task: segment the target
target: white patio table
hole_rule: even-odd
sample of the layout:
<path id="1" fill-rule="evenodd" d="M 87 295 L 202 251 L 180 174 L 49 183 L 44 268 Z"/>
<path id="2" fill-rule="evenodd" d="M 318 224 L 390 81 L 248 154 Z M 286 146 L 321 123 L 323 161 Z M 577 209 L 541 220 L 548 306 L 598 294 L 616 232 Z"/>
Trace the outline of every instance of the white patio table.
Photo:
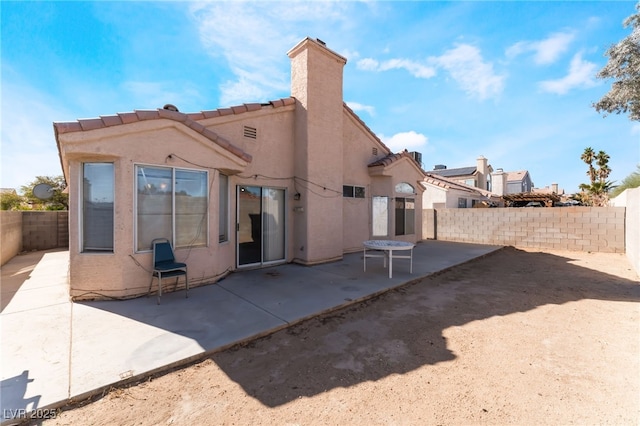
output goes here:
<path id="1" fill-rule="evenodd" d="M 366 259 L 376 257 L 384 257 L 384 267 L 386 267 L 386 260 L 389 259 L 389 278 L 392 278 L 392 272 L 393 258 L 397 258 L 410 259 L 410 273 L 412 273 L 412 252 L 415 244 L 401 241 L 385 240 L 369 240 L 363 242 L 364 250 L 364 271 L 366 271 Z M 411 251 L 409 255 L 403 255 L 393 254 L 394 251 L 405 251 L 407 250 Z M 377 251 L 383 251 L 383 254 L 375 254 L 367 253 L 367 249 Z"/>

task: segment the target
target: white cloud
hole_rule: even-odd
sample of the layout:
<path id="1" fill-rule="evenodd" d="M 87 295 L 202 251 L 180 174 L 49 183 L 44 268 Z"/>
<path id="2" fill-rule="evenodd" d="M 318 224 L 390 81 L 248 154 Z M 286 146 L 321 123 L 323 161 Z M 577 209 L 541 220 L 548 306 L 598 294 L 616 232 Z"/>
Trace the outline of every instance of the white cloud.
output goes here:
<path id="1" fill-rule="evenodd" d="M 505 77 L 494 73 L 493 64 L 484 60 L 478 48 L 467 44 L 461 44 L 456 47 L 447 51 L 442 56 L 431 58 L 434 63 L 448 71 L 452 77 L 461 87 L 465 92 L 482 100 L 498 95 L 503 91 Z"/>
<path id="2" fill-rule="evenodd" d="M 381 134 L 379 137 L 388 148 L 393 152 L 399 152 L 405 149 L 411 151 L 417 149 L 421 149 L 425 148 L 428 142 L 428 138 L 423 134 L 412 131 L 398 133 L 390 137 L 387 137 Z"/>
<path id="3" fill-rule="evenodd" d="M 516 43 L 507 49 L 506 55 L 509 59 L 530 51 L 534 53 L 534 62 L 539 65 L 544 65 L 554 63 L 562 54 L 568 50 L 570 43 L 575 39 L 575 34 L 571 32 L 558 32 L 551 35 L 545 39 L 537 41 L 524 41 Z"/>
<path id="4" fill-rule="evenodd" d="M 631 128 L 630 134 L 633 135 L 640 135 L 640 124 L 633 124 Z"/>
<path id="5" fill-rule="evenodd" d="M 548 92 L 563 95 L 575 88 L 587 88 L 595 86 L 597 84 L 593 77 L 597 71 L 597 64 L 582 59 L 582 54 L 580 51 L 572 58 L 568 74 L 564 77 L 559 79 L 542 81 L 539 84 L 542 90 Z"/>
<path id="6" fill-rule="evenodd" d="M 478 48 L 465 44 L 461 44 L 438 57 L 432 57 L 428 59 L 429 64 L 422 63 L 406 59 L 392 59 L 381 62 L 372 58 L 363 58 L 356 63 L 358 69 L 366 71 L 381 72 L 396 69 L 404 69 L 414 77 L 427 79 L 434 77 L 437 73 L 437 67 L 445 69 L 464 91 L 483 100 L 500 94 L 503 90 L 505 77 L 494 73 L 493 64 L 484 60 Z"/>
<path id="7" fill-rule="evenodd" d="M 348 14 L 343 11 L 350 6 L 346 4 L 329 2 L 210 2 L 191 4 L 190 9 L 191 15 L 198 28 L 201 42 L 211 56 L 223 59 L 235 77 L 222 85 L 220 102 L 224 105 L 231 105 L 244 102 L 265 101 L 276 93 L 289 92 L 289 63 L 284 53 L 301 40 L 300 29 L 302 24 L 305 34 L 313 34 L 316 28 L 321 35 L 329 26 L 346 22 Z"/>
<path id="8" fill-rule="evenodd" d="M 365 105 L 355 102 L 346 102 L 349 107 L 354 111 L 356 112 L 360 111 L 364 111 L 368 113 L 371 117 L 375 115 L 375 109 L 374 107 L 369 105 Z"/>
<path id="9" fill-rule="evenodd" d="M 413 61 L 406 59 L 392 59 L 382 62 L 378 62 L 377 60 L 369 58 L 365 58 L 357 62 L 357 68 L 366 71 L 375 71 L 379 72 L 397 69 L 403 69 L 410 73 L 413 76 L 417 78 L 430 78 L 436 75 L 436 70 L 432 67 Z"/>

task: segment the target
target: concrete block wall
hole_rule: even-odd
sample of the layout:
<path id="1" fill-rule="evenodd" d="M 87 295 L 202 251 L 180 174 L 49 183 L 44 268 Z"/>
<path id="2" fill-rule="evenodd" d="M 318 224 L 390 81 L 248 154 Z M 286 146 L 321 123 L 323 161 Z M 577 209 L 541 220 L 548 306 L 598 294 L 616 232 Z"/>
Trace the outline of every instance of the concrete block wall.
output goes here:
<path id="1" fill-rule="evenodd" d="M 1 254 L 0 261 L 0 265 L 3 265 L 20 252 L 22 251 L 22 211 L 4 211 L 0 211 L 0 232 L 1 236 L 0 241 Z"/>
<path id="2" fill-rule="evenodd" d="M 68 211 L 23 211 L 22 224 L 22 250 L 26 251 L 51 249 L 61 247 L 68 247 Z"/>
<path id="3" fill-rule="evenodd" d="M 438 240 L 442 240 L 485 244 L 508 245 L 519 247 L 556 249 L 580 251 L 609 252 L 625 253 L 625 207 L 558 207 L 556 208 L 502 208 L 480 209 L 438 209 L 435 214 L 435 234 Z"/>
<path id="4" fill-rule="evenodd" d="M 626 255 L 636 271 L 640 276 L 640 187 L 637 188 L 627 189 L 615 198 L 611 200 L 611 205 L 626 207 L 625 239 L 626 251 Z"/>

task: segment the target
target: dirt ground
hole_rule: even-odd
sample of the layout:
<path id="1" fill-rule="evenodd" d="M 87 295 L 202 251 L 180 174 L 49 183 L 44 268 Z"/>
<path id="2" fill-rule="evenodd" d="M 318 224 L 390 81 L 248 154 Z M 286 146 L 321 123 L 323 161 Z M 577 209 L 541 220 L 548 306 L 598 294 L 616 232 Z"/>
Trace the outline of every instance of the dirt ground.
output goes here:
<path id="1" fill-rule="evenodd" d="M 640 421 L 640 282 L 624 255 L 552 251 L 538 252 L 509 248 L 325 316 L 315 318 L 250 343 L 217 353 L 198 363 L 124 389 L 114 389 L 99 400 L 64 412 L 45 425 L 316 425 L 581 424 L 639 425 Z"/>

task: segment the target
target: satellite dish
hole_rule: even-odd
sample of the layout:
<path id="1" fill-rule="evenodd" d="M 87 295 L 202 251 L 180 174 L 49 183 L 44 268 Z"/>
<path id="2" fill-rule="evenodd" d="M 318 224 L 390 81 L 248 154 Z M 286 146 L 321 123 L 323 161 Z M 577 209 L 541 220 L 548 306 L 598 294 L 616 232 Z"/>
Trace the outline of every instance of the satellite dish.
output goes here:
<path id="1" fill-rule="evenodd" d="M 41 183 L 33 187 L 33 195 L 37 198 L 41 200 L 47 200 L 53 197 L 54 193 L 54 191 L 51 185 L 45 183 Z"/>

